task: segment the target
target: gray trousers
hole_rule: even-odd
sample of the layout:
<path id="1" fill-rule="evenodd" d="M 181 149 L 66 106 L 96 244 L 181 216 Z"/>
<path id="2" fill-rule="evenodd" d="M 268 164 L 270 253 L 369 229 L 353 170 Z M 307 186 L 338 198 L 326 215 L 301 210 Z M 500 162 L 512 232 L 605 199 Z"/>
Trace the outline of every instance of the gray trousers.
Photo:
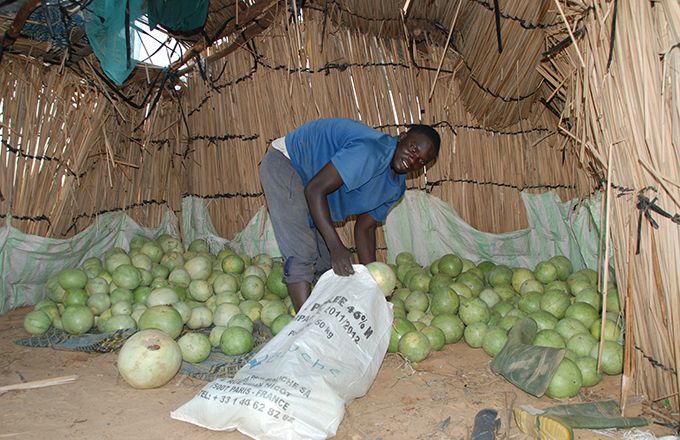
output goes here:
<path id="1" fill-rule="evenodd" d="M 330 254 L 323 238 L 315 227 L 310 226 L 310 216 L 301 179 L 292 166 L 290 160 L 279 151 L 269 147 L 261 162 L 259 171 L 261 183 L 265 194 L 269 213 L 277 243 L 284 259 L 284 278 L 287 283 L 307 282 L 312 283 L 322 274 L 331 268 Z"/>

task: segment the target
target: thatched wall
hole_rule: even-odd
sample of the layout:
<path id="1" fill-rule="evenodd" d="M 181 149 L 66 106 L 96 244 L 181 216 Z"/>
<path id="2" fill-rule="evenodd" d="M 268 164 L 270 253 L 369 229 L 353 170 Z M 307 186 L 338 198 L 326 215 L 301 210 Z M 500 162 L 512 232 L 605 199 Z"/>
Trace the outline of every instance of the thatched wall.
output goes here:
<path id="1" fill-rule="evenodd" d="M 6 57 L 0 70 L 0 83 L 2 102 L 0 163 L 2 163 L 0 209 L 3 221 L 9 213 L 12 217 L 12 225 L 27 233 L 58 238 L 70 237 L 91 224 L 103 212 L 125 210 L 142 225 L 154 226 L 160 223 L 164 209 L 179 210 L 181 189 L 185 174 L 181 167 L 183 148 L 174 141 L 178 128 L 176 124 L 156 129 L 163 132 L 166 140 L 161 143 L 148 142 L 143 125 L 134 131 L 144 114 L 112 96 L 103 85 L 85 81 L 71 71 L 45 67 L 42 63 L 15 57 Z M 157 111 L 147 120 L 146 127 L 158 118 L 163 119 L 166 111 L 177 113 L 176 106 L 159 105 Z"/>
<path id="2" fill-rule="evenodd" d="M 680 6 L 675 0 L 650 3 L 600 1 L 589 10 L 580 12 L 587 18 L 582 24 L 587 30 L 577 44 L 554 60 L 568 95 L 560 131 L 571 137 L 583 160 L 592 160 L 598 168 L 609 198 L 604 215 L 609 221 L 608 248 L 613 249 L 620 292 L 625 296 L 627 331 L 626 344 L 627 362 L 623 384 L 624 395 L 641 394 L 655 403 L 667 400 L 677 409 L 680 383 L 677 373 L 680 361 L 680 160 Z M 637 204 L 651 199 L 674 220 L 652 210 L 648 212 L 658 228 L 643 215 Z"/>

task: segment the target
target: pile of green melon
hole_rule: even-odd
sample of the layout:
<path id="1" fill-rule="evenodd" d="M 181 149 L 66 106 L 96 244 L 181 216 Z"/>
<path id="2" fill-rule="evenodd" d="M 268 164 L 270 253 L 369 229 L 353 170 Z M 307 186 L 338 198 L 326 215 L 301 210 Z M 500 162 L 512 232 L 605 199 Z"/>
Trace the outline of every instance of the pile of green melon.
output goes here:
<path id="1" fill-rule="evenodd" d="M 491 357 L 496 356 L 506 343 L 508 332 L 521 317 L 530 317 L 536 322 L 538 331 L 533 345 L 566 349 L 564 359 L 557 369 L 546 394 L 551 397 L 560 398 L 575 396 L 581 388 L 594 386 L 602 379 L 602 374 L 617 375 L 623 371 L 623 329 L 617 289 L 615 283 L 608 283 L 606 305 L 598 288 L 597 273 L 591 269 L 573 270 L 572 262 L 562 255 L 539 262 L 533 270 L 522 267 L 512 268 L 485 260 L 478 264 L 453 254 L 443 255 L 425 268 L 416 263 L 411 253 L 401 252 L 390 267 L 396 278 L 395 290 L 386 293 L 393 307 L 395 317 L 388 352 L 397 352 L 414 364 L 426 359 L 432 351 L 440 350 L 443 346 L 464 340 L 470 347 L 483 349 Z M 601 338 L 603 341 L 601 370 L 596 369 Z M 604 327 L 601 320 L 603 310 L 605 318 Z M 382 278 L 387 279 L 384 268 Z"/>
<path id="2" fill-rule="evenodd" d="M 37 303 L 24 319 L 24 330 L 33 335 L 41 335 L 52 326 L 73 335 L 112 332 L 123 329 L 162 332 L 167 338 L 150 333 L 128 339 L 126 346 L 135 341 L 153 347 L 169 345 L 171 353 L 165 356 L 179 366 L 182 360 L 193 363 L 203 362 L 214 348 L 228 355 L 241 355 L 253 349 L 255 321 L 259 321 L 276 334 L 293 319 L 294 310 L 283 277 L 282 262 L 264 253 L 251 258 L 226 247 L 214 256 L 205 240 L 195 240 L 186 248 L 177 238 L 164 234 L 155 239 L 136 236 L 132 239 L 128 251 L 118 247 L 110 248 L 101 258 L 89 257 L 78 267 L 64 269 L 46 282 L 46 298 Z"/>

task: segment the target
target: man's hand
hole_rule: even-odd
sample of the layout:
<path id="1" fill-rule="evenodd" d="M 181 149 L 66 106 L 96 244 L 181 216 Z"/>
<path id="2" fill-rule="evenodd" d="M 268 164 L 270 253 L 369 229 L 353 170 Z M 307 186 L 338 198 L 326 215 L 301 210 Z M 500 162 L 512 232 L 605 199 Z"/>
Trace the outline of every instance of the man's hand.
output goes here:
<path id="1" fill-rule="evenodd" d="M 353 274 L 354 272 L 352 264 L 353 264 L 353 256 L 351 252 L 344 246 L 340 246 L 335 249 L 329 249 L 330 253 L 332 267 L 335 274 L 342 276 L 348 276 Z"/>

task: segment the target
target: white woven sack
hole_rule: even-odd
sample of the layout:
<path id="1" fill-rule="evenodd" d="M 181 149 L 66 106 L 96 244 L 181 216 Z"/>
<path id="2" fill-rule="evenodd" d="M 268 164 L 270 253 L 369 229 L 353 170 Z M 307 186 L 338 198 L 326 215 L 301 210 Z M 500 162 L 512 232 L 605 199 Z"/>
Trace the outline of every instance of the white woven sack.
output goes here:
<path id="1" fill-rule="evenodd" d="M 392 311 L 383 294 L 366 268 L 361 265 L 354 265 L 355 274 L 348 277 L 336 276 L 331 269 L 319 279 L 311 295 L 293 321 L 267 344 L 231 379 L 218 379 L 206 385 L 194 398 L 170 414 L 172 418 L 192 423 L 213 430 L 237 430 L 255 439 L 324 439 L 334 436 L 344 415 L 345 407 L 350 401 L 365 394 L 373 382 L 387 350 L 391 331 Z"/>

